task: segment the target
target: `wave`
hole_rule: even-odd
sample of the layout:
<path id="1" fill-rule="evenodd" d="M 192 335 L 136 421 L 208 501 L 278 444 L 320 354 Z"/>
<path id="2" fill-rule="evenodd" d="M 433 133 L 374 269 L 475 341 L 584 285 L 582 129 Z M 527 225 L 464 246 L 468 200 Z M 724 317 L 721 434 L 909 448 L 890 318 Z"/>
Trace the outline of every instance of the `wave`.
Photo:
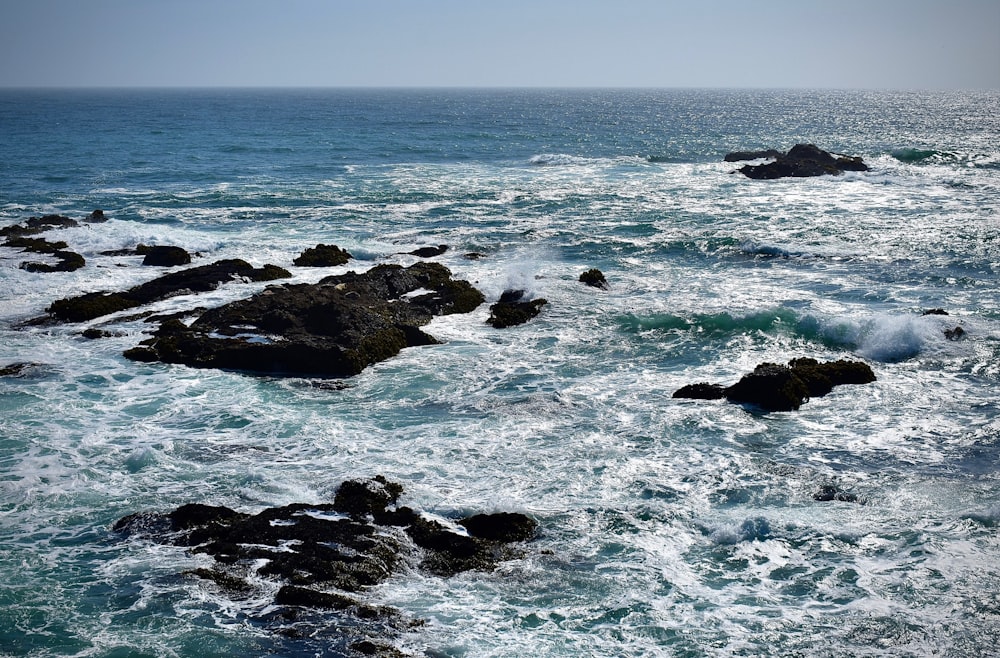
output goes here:
<path id="1" fill-rule="evenodd" d="M 901 148 L 892 150 L 889 154 L 898 161 L 907 164 L 956 165 L 974 168 L 995 169 L 1000 168 L 1000 153 L 963 153 L 951 151 L 927 148 Z"/>
<path id="2" fill-rule="evenodd" d="M 934 159 L 940 159 L 943 157 L 948 157 L 955 158 L 954 154 L 933 149 L 907 148 L 896 149 L 891 151 L 890 155 L 901 162 L 908 163 L 919 163 Z"/>
<path id="3" fill-rule="evenodd" d="M 862 319 L 835 317 L 821 318 L 811 314 L 801 314 L 791 309 L 777 308 L 742 315 L 724 312 L 684 316 L 667 313 L 642 316 L 630 314 L 619 319 L 619 325 L 624 332 L 637 334 L 647 332 L 680 333 L 696 335 L 700 338 L 715 340 L 743 334 L 788 335 L 817 343 L 831 349 L 851 351 L 869 360 L 887 363 L 904 361 L 918 356 L 933 348 L 939 348 L 948 343 L 947 331 L 962 325 L 953 319 L 936 316 L 906 315 L 879 315 Z"/>

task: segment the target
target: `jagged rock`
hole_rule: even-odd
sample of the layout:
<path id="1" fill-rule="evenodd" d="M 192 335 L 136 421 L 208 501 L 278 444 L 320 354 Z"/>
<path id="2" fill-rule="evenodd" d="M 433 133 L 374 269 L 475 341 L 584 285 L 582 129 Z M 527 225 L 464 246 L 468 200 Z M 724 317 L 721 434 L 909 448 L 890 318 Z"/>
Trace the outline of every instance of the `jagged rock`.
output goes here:
<path id="1" fill-rule="evenodd" d="M 608 283 L 602 271 L 596 268 L 593 268 L 586 271 L 579 276 L 579 281 L 586 284 L 586 285 L 602 289 L 608 289 Z"/>
<path id="2" fill-rule="evenodd" d="M 27 362 L 16 362 L 4 366 L 0 366 L 0 377 L 22 377 L 31 370 L 37 368 L 39 364 Z"/>
<path id="3" fill-rule="evenodd" d="M 464 281 L 454 280 L 446 267 L 432 263 L 418 263 L 407 268 L 397 265 L 381 265 L 361 274 L 353 272 L 325 278 L 316 284 L 274 286 L 250 298 L 205 311 L 190 326 L 179 322 L 163 323 L 152 339 L 125 353 L 127 358 L 276 375 L 346 377 L 357 374 L 370 364 L 392 357 L 405 347 L 436 344 L 437 340 L 419 329 L 437 315 L 470 312 L 485 300 L 480 292 Z"/>
<path id="4" fill-rule="evenodd" d="M 935 308 L 933 309 L 927 309 L 921 313 L 922 316 L 931 315 L 941 315 L 946 316 L 950 314 L 943 308 Z"/>
<path id="5" fill-rule="evenodd" d="M 100 223 L 108 221 L 108 219 L 102 209 L 94 209 L 84 220 L 85 222 L 92 223 Z"/>
<path id="6" fill-rule="evenodd" d="M 965 337 L 967 332 L 960 326 L 957 326 L 953 328 L 945 329 L 944 332 L 945 337 L 949 340 L 955 341 L 960 340 Z"/>
<path id="7" fill-rule="evenodd" d="M 136 250 L 137 253 L 145 256 L 141 264 L 145 266 L 163 266 L 170 267 L 187 264 L 191 264 L 191 256 L 185 249 L 175 246 L 155 246 L 139 245 Z"/>
<path id="8" fill-rule="evenodd" d="M 320 243 L 314 247 L 306 249 L 302 254 L 292 261 L 297 266 L 320 267 L 329 267 L 343 265 L 347 263 L 352 257 L 350 253 L 343 249 L 335 245 L 328 245 Z"/>
<path id="9" fill-rule="evenodd" d="M 369 480 L 348 480 L 340 485 L 333 504 L 293 504 L 263 510 L 253 515 L 223 507 L 197 503 L 182 505 L 170 513 L 141 512 L 125 516 L 115 523 L 112 529 L 121 536 L 190 548 L 193 553 L 211 555 L 217 565 L 184 572 L 210 581 L 235 597 L 242 598 L 254 591 L 251 575 L 280 582 L 273 604 L 286 610 L 281 616 L 298 619 L 299 612 L 318 609 L 343 614 L 352 633 L 360 627 L 368 633 L 385 633 L 402 613 L 387 606 L 374 605 L 364 600 L 371 588 L 402 572 L 409 556 L 422 557 L 421 568 L 438 575 L 447 576 L 472 569 L 490 570 L 502 560 L 520 556 L 515 544 L 532 539 L 538 524 L 525 515 L 514 513 L 475 515 L 461 521 L 471 533 L 465 536 L 396 503 L 404 487 L 379 476 Z M 371 647 L 390 652 L 394 649 L 366 640 Z"/>
<path id="10" fill-rule="evenodd" d="M 134 287 L 124 292 L 94 292 L 54 301 L 46 310 L 50 316 L 33 321 L 34 324 L 43 324 L 47 321 L 66 322 L 82 322 L 187 292 L 204 292 L 213 290 L 223 283 L 234 280 L 268 281 L 292 276 L 286 270 L 270 264 L 256 269 L 244 260 L 230 259 L 171 273 Z"/>
<path id="11" fill-rule="evenodd" d="M 524 290 L 508 290 L 503 292 L 497 303 L 490 306 L 491 315 L 486 322 L 496 328 L 505 328 L 522 324 L 535 317 L 540 313 L 541 309 L 548 302 L 543 297 L 528 301 L 522 301 L 526 293 Z"/>
<path id="12" fill-rule="evenodd" d="M 876 376 L 866 363 L 842 360 L 821 363 L 814 359 L 802 358 L 790 361 L 788 365 L 769 363 L 758 364 L 754 371 L 743 376 L 737 383 L 727 387 L 719 384 L 700 383 L 686 386 L 674 392 L 672 398 L 715 399 L 725 398 L 735 403 L 752 405 L 766 411 L 788 411 L 795 410 L 812 397 L 820 397 L 827 394 L 836 386 L 848 384 L 862 384 L 876 381 Z"/>
<path id="13" fill-rule="evenodd" d="M 745 165 L 738 170 L 749 178 L 756 179 L 772 179 L 786 177 L 806 177 L 830 174 L 836 175 L 845 171 L 868 171 L 868 167 L 860 157 L 829 153 L 811 144 L 797 144 L 785 154 L 778 154 L 772 162 L 758 165 Z"/>
<path id="14" fill-rule="evenodd" d="M 50 253 L 60 261 L 54 265 L 48 263 L 27 261 L 20 264 L 20 268 L 33 273 L 71 272 L 84 267 L 86 263 L 85 259 L 81 254 L 66 250 L 57 250 Z"/>

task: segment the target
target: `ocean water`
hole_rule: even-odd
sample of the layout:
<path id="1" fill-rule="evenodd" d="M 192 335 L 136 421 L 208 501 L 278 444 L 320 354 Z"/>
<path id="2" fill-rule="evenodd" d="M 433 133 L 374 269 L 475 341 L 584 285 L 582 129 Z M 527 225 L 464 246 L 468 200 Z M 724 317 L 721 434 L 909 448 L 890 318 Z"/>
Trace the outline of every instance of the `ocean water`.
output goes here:
<path id="1" fill-rule="evenodd" d="M 27 273 L 15 249 L 0 248 L 0 364 L 33 363 L 17 377 L 0 377 L 0 656 L 344 656 L 337 629 L 297 636 L 281 632 L 265 594 L 236 599 L 183 572 L 206 565 L 207 556 L 114 534 L 110 526 L 123 515 L 199 501 L 249 511 L 295 502 L 328 502 L 342 480 L 381 474 L 405 486 L 403 502 L 446 520 L 479 511 L 519 511 L 539 521 L 539 534 L 520 559 L 443 580 L 412 567 L 366 593 L 365 600 L 422 621 L 385 638 L 407 654 L 441 657 L 989 656 L 1000 641 L 1000 93 L 696 90 L 145 90 L 137 91 L 0 91 L 0 226 L 55 212 L 79 219 L 101 207 L 110 221 L 47 233 L 87 258 L 87 266 L 72 273 Z M 338 385 L 128 361 L 121 356 L 151 329 L 136 320 L 23 328 L 55 299 L 90 291 L 124 289 L 165 272 L 101 252 L 139 244 L 174 244 L 198 253 L 195 265 L 232 257 L 284 266 L 301 282 L 385 262 L 413 263 L 412 248 L 447 243 L 441 262 L 495 301 L 506 288 L 522 288 L 549 301 L 539 317 L 520 327 L 497 331 L 486 324 L 488 302 L 473 313 L 437 318 L 425 329 L 443 344 L 410 349 Z M 766 413 L 719 401 L 675 400 L 671 392 L 693 381 L 732 383 L 759 363 L 797 358 L 864 360 L 879 378 L 873 384 L 840 387 L 790 413 Z M 799 141 L 864 158 L 871 171 L 819 178 L 751 181 L 721 159 L 730 150 L 790 147 Z M 267 284 L 234 284 L 153 304 L 157 311 L 216 305 L 251 295 Z M 342 246 L 356 257 L 346 266 L 318 270 L 291 266 L 293 257 L 320 242 Z M 607 291 L 585 287 L 576 277 L 595 266 L 611 283 Z M 825 484 L 856 495 L 857 502 L 814 500 Z M 114 336 L 88 341 L 79 332 L 98 323 Z"/>

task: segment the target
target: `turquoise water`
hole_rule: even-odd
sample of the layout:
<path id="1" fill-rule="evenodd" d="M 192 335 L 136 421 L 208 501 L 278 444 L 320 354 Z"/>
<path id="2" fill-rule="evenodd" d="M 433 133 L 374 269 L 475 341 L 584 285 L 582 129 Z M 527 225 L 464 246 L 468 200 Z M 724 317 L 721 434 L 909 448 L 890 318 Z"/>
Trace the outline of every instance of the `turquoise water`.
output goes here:
<path id="1" fill-rule="evenodd" d="M 0 656 L 343 656 L 335 624 L 312 637 L 289 638 L 268 614 L 272 584 L 238 601 L 184 572 L 207 564 L 207 556 L 115 535 L 109 528 L 122 515 L 198 501 L 249 511 L 287 503 L 329 501 L 342 480 L 381 474 L 405 486 L 404 502 L 446 519 L 477 511 L 516 510 L 536 517 L 542 530 L 524 558 L 504 563 L 498 571 L 440 579 L 411 568 L 365 595 L 426 623 L 391 634 L 388 641 L 410 654 L 435 656 L 987 656 L 1000 638 L 1000 425 L 997 396 L 1000 373 L 1000 114 L 998 93 L 939 93 L 650 90 L 249 90 L 241 91 L 2 91 L 0 101 L 0 225 L 55 212 L 79 219 L 101 207 L 110 221 L 49 233 L 86 257 L 88 266 L 71 273 L 33 274 L 19 268 L 23 254 L 0 247 L 0 364 L 31 362 L 22 376 L 0 379 Z M 140 243 L 175 244 L 197 253 L 196 264 L 232 257 L 287 267 L 302 282 L 383 262 L 414 262 L 400 252 L 444 243 L 452 248 L 437 259 L 494 299 L 514 286 L 550 301 L 528 325 L 501 331 L 487 326 L 488 304 L 470 314 L 437 318 L 425 329 L 444 344 L 407 350 L 337 387 L 124 360 L 150 326 L 127 318 L 101 325 L 116 335 L 95 342 L 79 337 L 86 325 L 18 328 L 56 299 L 81 292 L 123 289 L 162 273 L 132 258 L 99 255 Z M 802 357 L 864 359 L 879 377 L 873 385 L 841 387 L 791 413 L 764 414 L 730 404 L 671 399 L 673 390 L 696 381 L 734 382 L 758 363 Z M 721 160 L 728 150 L 788 148 L 799 141 L 865 158 L 872 171 L 825 178 L 751 182 Z M 267 284 L 242 284 L 156 303 L 157 311 L 216 305 L 252 294 Z M 291 266 L 293 257 L 319 242 L 338 244 L 356 256 L 349 265 L 319 271 Z M 825 483 L 852 492 L 863 504 L 813 500 Z M 610 290 L 587 289 L 576 278 L 592 266 L 606 273 Z M 967 332 L 960 341 L 943 334 L 958 325 Z"/>

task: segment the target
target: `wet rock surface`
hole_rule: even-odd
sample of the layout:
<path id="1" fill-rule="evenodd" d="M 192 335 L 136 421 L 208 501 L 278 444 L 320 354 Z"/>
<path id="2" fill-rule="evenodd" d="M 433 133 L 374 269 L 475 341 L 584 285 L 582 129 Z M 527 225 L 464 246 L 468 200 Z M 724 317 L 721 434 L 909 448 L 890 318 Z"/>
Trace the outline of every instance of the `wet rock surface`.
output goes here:
<path id="1" fill-rule="evenodd" d="M 506 328 L 523 324 L 539 314 L 543 306 L 547 304 L 547 300 L 543 298 L 538 298 L 531 300 L 526 300 L 526 290 L 505 290 L 499 300 L 490 307 L 490 315 L 486 322 L 496 328 Z"/>
<path id="2" fill-rule="evenodd" d="M 33 324 L 43 324 L 47 322 L 82 322 L 92 320 L 116 312 L 136 307 L 176 295 L 191 292 L 205 292 L 213 290 L 223 283 L 239 280 L 266 281 L 289 277 L 287 270 L 272 265 L 256 268 L 241 259 L 230 259 L 171 273 L 134 287 L 124 292 L 94 292 L 54 301 L 46 310 L 49 316 L 34 320 Z"/>
<path id="3" fill-rule="evenodd" d="M 604 274 L 600 269 L 595 268 L 591 268 L 580 275 L 578 280 L 583 283 L 589 286 L 605 290 L 609 289 L 609 286 Z"/>
<path id="4" fill-rule="evenodd" d="M 112 528 L 121 537 L 186 547 L 193 553 L 213 556 L 215 567 L 190 570 L 188 575 L 210 582 L 235 600 L 275 586 L 273 619 L 308 623 L 318 611 L 330 626 L 329 615 L 340 616 L 332 626 L 346 650 L 396 652 L 388 642 L 397 630 L 417 622 L 405 620 L 399 611 L 367 600 L 370 588 L 405 572 L 408 564 L 419 562 L 418 568 L 443 577 L 470 570 L 493 570 L 501 561 L 522 556 L 523 547 L 515 546 L 533 539 L 538 524 L 526 515 L 515 513 L 479 514 L 457 521 L 469 531 L 463 535 L 441 523 L 398 503 L 404 487 L 379 476 L 366 480 L 348 480 L 341 484 L 332 503 L 285 505 L 250 514 L 224 507 L 195 503 L 183 505 L 170 512 L 140 512 L 119 519 Z"/>
<path id="5" fill-rule="evenodd" d="M 449 270 L 440 264 L 418 263 L 407 268 L 397 265 L 380 265 L 360 274 L 354 272 L 325 278 L 318 283 L 273 286 L 252 297 L 202 312 L 189 326 L 176 319 L 163 322 L 153 338 L 124 354 L 136 361 L 157 361 L 275 375 L 341 377 L 354 376 L 371 364 L 390 358 L 406 347 L 436 344 L 437 340 L 419 329 L 437 315 L 471 312 L 485 299 L 469 282 L 453 279 Z"/>
<path id="6" fill-rule="evenodd" d="M 773 158 L 772 162 L 756 165 L 745 165 L 739 168 L 739 172 L 752 179 L 773 179 L 787 177 L 807 177 L 823 175 L 836 175 L 846 171 L 868 171 L 869 168 L 860 157 L 831 153 L 823 150 L 812 144 L 797 144 L 784 154 L 776 151 L 736 152 L 728 154 L 724 158 L 727 162 L 766 157 Z"/>
<path id="7" fill-rule="evenodd" d="M 304 250 L 302 254 L 293 260 L 293 264 L 297 266 L 316 267 L 332 267 L 346 264 L 352 257 L 350 253 L 343 249 L 335 245 L 328 245 L 321 243 L 313 247 Z"/>
<path id="8" fill-rule="evenodd" d="M 685 386 L 675 391 L 672 397 L 692 399 L 726 399 L 731 402 L 749 405 L 768 411 L 789 411 L 796 410 L 809 399 L 826 395 L 836 386 L 848 384 L 863 384 L 876 381 L 875 374 L 868 365 L 862 362 L 841 360 L 821 363 L 814 359 L 802 358 L 792 360 L 786 365 L 771 363 L 760 363 L 752 372 L 745 375 L 736 383 L 728 387 L 720 384 L 700 383 Z"/>

